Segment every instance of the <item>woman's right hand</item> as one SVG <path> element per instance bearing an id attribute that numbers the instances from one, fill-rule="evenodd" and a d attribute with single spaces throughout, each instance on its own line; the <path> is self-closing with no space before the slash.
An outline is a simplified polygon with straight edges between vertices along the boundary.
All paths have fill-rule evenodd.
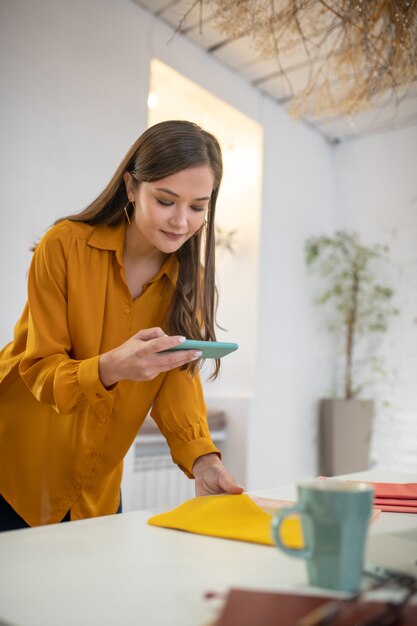
<path id="1" fill-rule="evenodd" d="M 160 327 L 142 330 L 122 344 L 116 348 L 99 356 L 99 376 L 104 387 L 110 387 L 121 380 L 142 381 L 152 380 L 161 373 L 184 365 L 201 357 L 201 351 L 187 350 L 163 353 L 160 352 L 178 345 L 184 341 L 183 337 L 166 335 Z"/>

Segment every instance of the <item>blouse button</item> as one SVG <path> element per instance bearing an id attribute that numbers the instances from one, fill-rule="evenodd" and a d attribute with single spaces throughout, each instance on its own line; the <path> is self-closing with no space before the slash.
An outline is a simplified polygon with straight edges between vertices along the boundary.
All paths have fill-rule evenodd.
<path id="1" fill-rule="evenodd" d="M 96 395 L 96 397 L 101 399 L 102 397 L 103 399 L 103 395 L 101 393 L 97 392 Z"/>
<path id="2" fill-rule="evenodd" d="M 125 312 L 126 315 L 129 315 L 130 314 L 131 310 L 130 308 L 126 308 L 124 312 Z"/>
<path id="3" fill-rule="evenodd" d="M 107 418 L 103 417 L 100 419 L 100 422 L 104 424 L 105 423 L 107 422 Z"/>
<path id="4" fill-rule="evenodd" d="M 93 450 L 90 452 L 90 456 L 93 458 L 97 457 L 98 453 L 96 450 Z"/>

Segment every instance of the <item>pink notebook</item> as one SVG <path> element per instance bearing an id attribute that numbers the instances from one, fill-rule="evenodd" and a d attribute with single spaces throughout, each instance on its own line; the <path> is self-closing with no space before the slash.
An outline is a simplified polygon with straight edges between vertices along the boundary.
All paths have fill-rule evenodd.
<path id="1" fill-rule="evenodd" d="M 417 483 L 389 483 L 365 481 L 369 484 L 373 485 L 375 489 L 374 506 L 384 512 L 417 513 Z M 326 479 L 326 477 L 320 477 L 320 479 Z M 348 481 L 351 482 L 359 482 L 357 481 Z"/>

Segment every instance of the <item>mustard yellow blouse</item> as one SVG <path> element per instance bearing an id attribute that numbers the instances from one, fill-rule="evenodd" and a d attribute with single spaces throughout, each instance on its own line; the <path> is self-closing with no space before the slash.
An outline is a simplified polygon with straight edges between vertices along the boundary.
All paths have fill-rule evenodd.
<path id="1" fill-rule="evenodd" d="M 123 343 L 140 329 L 163 326 L 178 273 L 178 262 L 175 255 L 170 255 L 156 276 L 146 284 L 140 297 L 132 300 L 124 275 L 123 256 L 125 225 L 113 227 L 95 227 L 66 220 L 51 228 L 36 248 L 29 272 L 27 304 L 15 328 L 14 339 L 0 353 L 0 493 L 30 526 L 59 522 L 70 509 L 71 520 L 115 513 L 118 507 L 123 458 L 134 440 L 149 410 L 169 444 L 173 460 L 190 476 L 194 461 L 200 456 L 217 450 L 210 438 L 200 378 L 176 369 L 145 382 L 122 381 L 109 391 L 102 386 L 98 373 L 98 355 Z"/>

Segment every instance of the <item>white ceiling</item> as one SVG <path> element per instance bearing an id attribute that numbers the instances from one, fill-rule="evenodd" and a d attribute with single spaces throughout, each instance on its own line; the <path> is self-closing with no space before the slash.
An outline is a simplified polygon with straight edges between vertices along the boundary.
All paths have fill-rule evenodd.
<path id="1" fill-rule="evenodd" d="M 289 45 L 286 53 L 280 61 L 285 73 L 279 67 L 275 59 L 266 60 L 261 58 L 259 54 L 252 46 L 248 37 L 231 40 L 215 28 L 209 9 L 204 4 L 201 16 L 198 4 L 190 11 L 190 7 L 194 5 L 194 0 L 133 0 L 137 3 L 177 30 L 181 22 L 179 33 L 191 40 L 225 65 L 230 68 L 285 108 L 289 107 L 293 94 L 302 90 L 306 83 L 308 76 L 310 62 L 304 49 L 297 45 Z M 332 142 L 350 139 L 410 126 L 417 125 L 417 82 L 407 88 L 407 95 L 397 104 L 389 95 L 381 96 L 372 110 L 351 116 L 337 116 L 317 118 L 306 116 L 303 121 L 314 128 Z"/>

